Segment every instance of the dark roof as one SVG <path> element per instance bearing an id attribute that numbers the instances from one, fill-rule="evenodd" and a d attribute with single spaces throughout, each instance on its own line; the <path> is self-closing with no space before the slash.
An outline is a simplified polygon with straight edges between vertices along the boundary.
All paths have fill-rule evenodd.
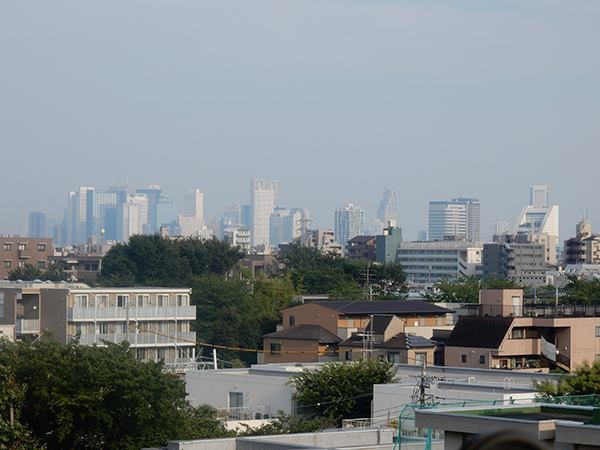
<path id="1" fill-rule="evenodd" d="M 446 308 L 440 307 L 422 300 L 382 300 L 378 301 L 317 301 L 311 302 L 343 313 L 348 315 L 357 314 L 391 314 L 395 315 L 410 314 L 444 314 L 455 311 Z"/>
<path id="2" fill-rule="evenodd" d="M 302 324 L 272 333 L 261 336 L 264 338 L 290 339 L 305 340 L 317 340 L 322 343 L 329 344 L 336 344 L 342 341 L 338 336 L 318 325 L 310 325 Z"/>
<path id="3" fill-rule="evenodd" d="M 356 236 L 349 240 L 348 243 L 348 244 L 353 243 L 365 243 L 376 238 L 376 236 L 368 236 L 363 235 L 359 236 Z"/>
<path id="4" fill-rule="evenodd" d="M 432 348 L 436 346 L 436 342 L 425 338 L 421 336 L 409 335 L 405 333 L 400 333 L 383 343 L 377 342 L 374 343 L 374 348 L 399 349 L 424 348 Z M 363 337 L 358 333 L 353 333 L 352 336 L 339 344 L 340 347 L 363 347 Z"/>
<path id="5" fill-rule="evenodd" d="M 461 316 L 459 319 L 445 344 L 447 346 L 467 347 L 488 348 L 499 348 L 507 333 L 514 319 L 509 317 L 479 317 Z"/>
<path id="6" fill-rule="evenodd" d="M 373 315 L 372 319 L 373 323 L 373 326 L 371 330 L 371 322 L 370 320 L 365 329 L 374 334 L 384 334 L 387 328 L 394 317 L 395 317 L 392 313 L 387 315 Z"/>

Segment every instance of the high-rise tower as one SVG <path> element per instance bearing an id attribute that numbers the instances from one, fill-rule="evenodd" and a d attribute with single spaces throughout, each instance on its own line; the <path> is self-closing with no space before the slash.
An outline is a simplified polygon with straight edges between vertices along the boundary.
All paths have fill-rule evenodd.
<path id="1" fill-rule="evenodd" d="M 354 237 L 364 235 L 365 214 L 362 209 L 350 203 L 341 208 L 338 208 L 335 212 L 335 223 L 334 227 L 335 237 L 335 242 L 345 247 L 348 241 Z"/>
<path id="2" fill-rule="evenodd" d="M 252 246 L 261 245 L 269 245 L 269 232 L 270 228 L 269 221 L 272 213 L 273 214 L 277 199 L 277 180 L 253 179 L 251 182 L 250 201 L 251 220 L 251 240 Z"/>
<path id="3" fill-rule="evenodd" d="M 378 208 L 377 214 L 377 218 L 382 224 L 384 228 L 390 227 L 390 221 L 393 221 L 392 226 L 395 226 L 398 220 L 398 216 L 397 193 L 394 188 L 390 189 L 386 187 Z"/>
<path id="4" fill-rule="evenodd" d="M 433 201 L 429 203 L 429 241 L 443 240 L 445 236 L 461 236 L 470 241 L 478 242 L 480 239 L 480 203 L 478 199 L 470 198 L 455 198 L 450 201 Z"/>

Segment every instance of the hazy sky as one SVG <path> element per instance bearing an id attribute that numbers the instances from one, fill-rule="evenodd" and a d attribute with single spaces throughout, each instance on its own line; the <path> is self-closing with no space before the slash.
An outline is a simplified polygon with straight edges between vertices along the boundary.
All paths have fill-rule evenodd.
<path id="1" fill-rule="evenodd" d="M 600 1 L 382 1 L 378 0 L 126 1 L 5 1 L 0 3 L 0 229 L 0 233 L 19 233 L 31 210 L 41 210 L 51 217 L 61 217 L 69 191 L 84 185 L 104 188 L 115 183 L 137 186 L 159 184 L 178 203 L 185 189 L 198 188 L 205 194 L 205 215 L 209 220 L 233 202 L 248 203 L 251 177 L 278 179 L 280 205 L 310 208 L 314 227 L 333 228 L 333 211 L 349 201 L 363 208 L 372 220 L 385 186 L 397 188 L 404 239 L 416 239 L 418 230 L 427 228 L 428 201 L 477 196 L 482 204 L 482 236 L 489 236 L 488 222 L 506 219 L 513 226 L 533 184 L 550 184 L 552 203 L 560 205 L 561 240 L 567 238 L 587 210 L 595 231 L 600 231 Z"/>

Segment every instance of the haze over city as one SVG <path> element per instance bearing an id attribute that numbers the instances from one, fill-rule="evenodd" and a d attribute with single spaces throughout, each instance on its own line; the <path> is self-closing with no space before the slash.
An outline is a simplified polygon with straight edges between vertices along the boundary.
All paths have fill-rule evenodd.
<path id="1" fill-rule="evenodd" d="M 589 216 L 596 232 L 600 217 L 594 193 L 599 191 L 600 179 L 592 174 L 600 162 L 600 110 L 600 5 L 593 1 L 565 2 L 437 2 L 424 4 L 407 1 L 256 1 L 188 2 L 6 2 L 0 5 L 1 66 L 0 77 L 0 157 L 1 165 L 0 234 L 23 233 L 30 211 L 38 210 L 62 219 L 68 192 L 83 186 L 131 185 L 140 188 L 156 184 L 177 203 L 190 188 L 204 192 L 205 217 L 210 221 L 234 202 L 248 203 L 251 178 L 277 179 L 280 205 L 309 209 L 314 228 L 333 228 L 334 210 L 350 202 L 363 208 L 372 221 L 385 186 L 397 189 L 400 223 L 406 240 L 415 240 L 418 230 L 426 229 L 428 202 L 463 196 L 481 200 L 481 237 L 490 238 L 488 223 L 505 220 L 513 227 L 523 205 L 528 203 L 529 185 L 550 185 L 550 202 L 560 206 L 560 240 L 568 238 L 583 215 Z"/>

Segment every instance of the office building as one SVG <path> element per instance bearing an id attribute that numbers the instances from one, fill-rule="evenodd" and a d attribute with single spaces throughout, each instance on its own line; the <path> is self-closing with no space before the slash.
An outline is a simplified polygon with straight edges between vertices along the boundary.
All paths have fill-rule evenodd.
<path id="1" fill-rule="evenodd" d="M 252 246 L 269 246 L 270 217 L 274 210 L 277 200 L 277 180 L 253 179 L 251 182 L 250 201 Z"/>
<path id="2" fill-rule="evenodd" d="M 38 211 L 34 211 L 29 214 L 29 231 L 28 236 L 34 238 L 42 238 L 46 237 L 46 215 L 43 213 Z"/>
<path id="3" fill-rule="evenodd" d="M 159 227 L 161 224 L 159 220 L 159 205 L 169 205 L 172 203 L 167 196 L 163 196 L 161 187 L 157 185 L 152 185 L 147 188 L 141 189 L 136 189 L 136 193 L 146 195 L 148 202 L 148 215 L 147 222 L 144 228 L 144 234 L 154 234 L 159 232 Z"/>
<path id="4" fill-rule="evenodd" d="M 290 242 L 301 236 L 303 225 L 303 221 L 309 221 L 309 213 L 307 209 L 303 208 L 296 208 L 290 209 L 278 206 L 270 216 L 269 227 L 269 241 L 270 245 L 276 247 L 281 243 Z"/>
<path id="5" fill-rule="evenodd" d="M 457 236 L 469 241 L 480 242 L 480 203 L 478 199 L 466 198 L 455 198 L 450 201 L 433 201 L 429 203 L 429 241 L 442 240 L 447 236 Z"/>
<path id="6" fill-rule="evenodd" d="M 407 276 L 407 282 L 411 284 L 430 284 L 442 279 L 457 279 L 481 274 L 478 265 L 481 265 L 482 244 L 468 241 L 432 241 L 428 242 L 403 242 L 398 245 L 396 262 L 401 264 Z"/>
<path id="7" fill-rule="evenodd" d="M 117 240 L 123 242 L 127 242 L 130 236 L 138 234 L 143 234 L 144 225 L 147 224 L 148 210 L 148 202 L 147 197 L 143 194 L 128 194 L 125 202 L 119 205 L 117 209 Z"/>
<path id="8" fill-rule="evenodd" d="M 203 206 L 203 195 L 197 188 L 183 195 L 183 200 L 181 213 L 178 217 L 179 226 L 181 227 L 181 236 L 198 236 L 204 227 Z"/>
<path id="9" fill-rule="evenodd" d="M 344 207 L 338 208 L 335 212 L 335 220 L 334 231 L 336 242 L 344 247 L 345 247 L 349 240 L 356 236 L 360 236 L 364 234 L 365 214 L 362 209 L 348 202 Z"/>
<path id="10" fill-rule="evenodd" d="M 549 200 L 549 187 L 546 185 L 541 186 L 540 185 L 530 186 L 530 204 L 524 207 L 520 214 L 513 232 L 515 234 L 547 234 L 555 236 L 558 240 L 559 230 L 559 210 L 557 205 L 550 205 Z"/>
<path id="11" fill-rule="evenodd" d="M 380 263 L 391 262 L 396 262 L 398 248 L 402 242 L 402 229 L 395 226 L 389 226 L 383 230 L 382 234 L 376 236 L 376 261 Z"/>

